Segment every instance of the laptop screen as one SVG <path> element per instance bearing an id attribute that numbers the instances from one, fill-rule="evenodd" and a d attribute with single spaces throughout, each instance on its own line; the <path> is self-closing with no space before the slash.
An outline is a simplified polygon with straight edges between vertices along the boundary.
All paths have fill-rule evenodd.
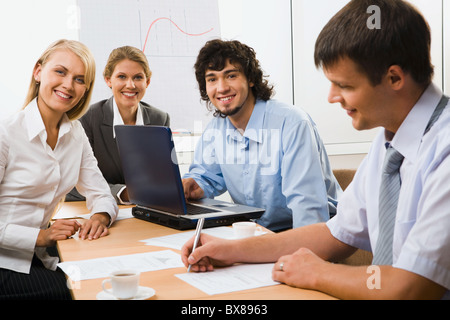
<path id="1" fill-rule="evenodd" d="M 130 126 L 123 125 L 119 126 L 115 126 L 116 137 L 123 170 L 130 200 L 133 203 L 140 206 L 152 208 L 177 214 L 181 214 L 185 213 L 185 201 L 175 149 L 170 128 L 158 126 Z"/>

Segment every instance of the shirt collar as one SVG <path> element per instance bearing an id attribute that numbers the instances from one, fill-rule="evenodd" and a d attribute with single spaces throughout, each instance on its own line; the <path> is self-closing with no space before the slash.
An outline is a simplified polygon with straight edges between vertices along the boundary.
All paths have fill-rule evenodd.
<path id="1" fill-rule="evenodd" d="M 117 125 L 124 125 L 124 123 L 119 111 L 119 110 L 114 98 L 113 99 L 113 127 Z M 140 103 L 137 110 L 136 119 L 136 125 L 144 125 L 142 111 Z M 113 130 L 113 135 L 115 138 L 115 130 Z"/>
<path id="2" fill-rule="evenodd" d="M 442 97 L 442 92 L 433 84 L 431 84 L 422 95 L 403 122 L 393 139 L 392 146 L 398 151 L 407 159 L 414 162 L 417 156 L 420 145 L 427 126 L 434 111 Z"/>
<path id="3" fill-rule="evenodd" d="M 25 118 L 26 128 L 28 135 L 29 141 L 33 140 L 35 137 L 44 135 L 46 139 L 46 131 L 44 123 L 37 104 L 37 98 L 36 98 L 30 102 L 25 109 Z M 65 113 L 64 113 L 60 126 L 58 139 L 70 131 L 71 127 L 71 122 Z"/>
<path id="4" fill-rule="evenodd" d="M 238 131 L 227 117 L 226 120 L 226 135 L 231 138 L 237 141 L 241 141 L 245 138 L 252 140 L 261 144 L 263 140 L 263 135 L 261 134 L 261 130 L 263 126 L 265 114 L 265 108 L 266 102 L 259 100 L 257 100 L 250 118 L 245 131 L 243 135 Z"/>

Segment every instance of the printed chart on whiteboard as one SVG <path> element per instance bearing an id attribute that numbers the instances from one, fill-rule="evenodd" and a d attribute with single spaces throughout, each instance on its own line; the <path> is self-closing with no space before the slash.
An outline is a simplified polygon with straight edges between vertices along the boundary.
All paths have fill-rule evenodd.
<path id="1" fill-rule="evenodd" d="M 198 131 L 205 127 L 212 116 L 207 110 L 205 104 L 201 102 L 193 67 L 199 51 L 206 41 L 220 37 L 218 0 L 78 0 L 78 5 L 80 9 L 80 41 L 87 45 L 92 51 L 96 59 L 97 67 L 96 83 L 92 103 L 112 97 L 112 93 L 105 83 L 103 77 L 103 71 L 108 57 L 112 50 L 118 47 L 128 45 L 141 49 L 147 57 L 153 75 L 145 96 L 143 100 L 151 105 L 169 113 L 171 117 L 171 126 L 173 130 L 184 129 L 189 132 Z"/>

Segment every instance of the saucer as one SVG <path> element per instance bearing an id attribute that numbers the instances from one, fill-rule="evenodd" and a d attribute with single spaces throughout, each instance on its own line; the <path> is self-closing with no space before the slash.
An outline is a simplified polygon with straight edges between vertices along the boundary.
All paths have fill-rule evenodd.
<path id="1" fill-rule="evenodd" d="M 144 300 L 149 298 L 155 295 L 155 293 L 156 293 L 154 289 L 148 287 L 144 287 L 140 286 L 137 295 L 133 298 L 127 300 Z M 113 296 L 113 295 L 102 290 L 96 295 L 97 300 L 120 300 Z"/>

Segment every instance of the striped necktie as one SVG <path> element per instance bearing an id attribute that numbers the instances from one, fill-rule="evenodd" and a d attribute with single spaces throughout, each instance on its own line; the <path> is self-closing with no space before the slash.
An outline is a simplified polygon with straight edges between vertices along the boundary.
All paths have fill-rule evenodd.
<path id="1" fill-rule="evenodd" d="M 399 170 L 403 162 L 404 158 L 401 154 L 388 144 L 383 169 L 382 181 L 380 186 L 379 209 L 379 233 L 372 264 L 377 265 L 393 265 L 393 238 L 396 214 L 401 182 Z M 443 95 L 430 120 L 424 133 L 425 136 L 440 117 L 449 102 L 449 97 Z"/>
<path id="2" fill-rule="evenodd" d="M 375 265 L 392 265 L 392 255 L 393 237 L 395 222 L 398 201 L 401 184 L 401 180 L 399 170 L 404 158 L 399 152 L 389 145 L 386 154 L 385 161 L 383 167 L 382 181 L 380 186 L 379 207 L 379 234 L 374 254 L 373 263 Z"/>

